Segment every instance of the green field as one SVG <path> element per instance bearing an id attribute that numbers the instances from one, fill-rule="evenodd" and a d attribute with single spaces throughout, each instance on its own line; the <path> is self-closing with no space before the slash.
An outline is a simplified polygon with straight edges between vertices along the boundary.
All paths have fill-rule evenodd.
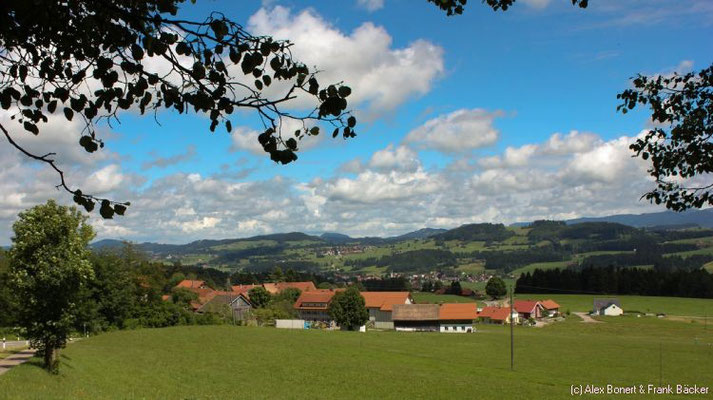
<path id="1" fill-rule="evenodd" d="M 713 262 L 709 262 L 702 267 L 713 274 Z"/>
<path id="2" fill-rule="evenodd" d="M 512 274 L 516 276 L 529 272 L 533 272 L 535 269 L 539 269 L 543 270 L 559 268 L 562 269 L 567 268 L 574 261 L 554 261 L 556 262 L 551 262 L 533 263 L 528 265 L 512 271 Z"/>
<path id="3" fill-rule="evenodd" d="M 487 285 L 487 281 L 483 281 L 479 282 L 459 282 L 463 288 L 467 288 L 484 293 L 485 293 L 485 286 Z M 515 283 L 515 279 L 507 278 L 502 278 L 508 288 L 512 287 Z"/>
<path id="4" fill-rule="evenodd" d="M 461 296 L 449 294 L 440 295 L 432 293 L 424 292 L 412 292 L 412 297 L 416 303 L 442 303 L 440 302 L 449 303 L 469 303 L 477 301 L 473 298 Z"/>
<path id="5" fill-rule="evenodd" d="M 432 333 L 291 331 L 274 329 L 224 326 L 198 326 L 113 332 L 72 344 L 62 352 L 60 375 L 50 375 L 33 363 L 23 364 L 0 377 L 0 399 L 220 399 L 235 398 L 258 399 L 294 398 L 298 399 L 379 398 L 570 399 L 570 385 L 589 384 L 627 386 L 652 383 L 681 384 L 713 385 L 713 329 L 706 331 L 703 325 L 648 318 L 612 317 L 599 324 L 583 324 L 575 316 L 543 328 L 515 327 L 515 371 L 510 371 L 509 328 L 478 324 L 478 333 L 455 335 Z M 632 398 L 663 398 L 650 394 Z"/>
<path id="6" fill-rule="evenodd" d="M 695 255 L 713 255 L 713 247 L 705 247 L 689 251 L 673 253 L 666 254 L 665 256 L 676 256 L 687 257 Z"/>
<path id="7" fill-rule="evenodd" d="M 584 312 L 593 310 L 593 298 L 613 297 L 619 299 L 625 312 L 632 311 L 636 311 L 644 313 L 665 313 L 669 315 L 702 317 L 707 315 L 713 323 L 713 299 L 686 298 L 674 297 L 639 296 L 619 295 L 605 296 L 562 294 L 516 294 L 514 298 L 521 299 L 551 299 L 560 304 L 562 313 L 568 310 L 573 312 L 578 311 Z"/>

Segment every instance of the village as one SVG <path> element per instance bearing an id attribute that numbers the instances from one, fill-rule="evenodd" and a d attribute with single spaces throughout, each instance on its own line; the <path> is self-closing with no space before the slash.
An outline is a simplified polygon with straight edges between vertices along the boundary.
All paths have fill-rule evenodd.
<path id="1" fill-rule="evenodd" d="M 549 323 L 560 321 L 566 317 L 558 303 L 550 299 L 530 300 L 514 300 L 511 305 L 508 299 L 484 301 L 482 306 L 475 302 L 457 303 L 444 302 L 424 304 L 416 303 L 409 291 L 361 291 L 369 317 L 368 322 L 359 328 L 361 332 L 368 329 L 413 332 L 476 333 L 476 324 L 512 324 L 528 326 L 543 326 Z M 328 311 L 335 294 L 346 289 L 318 289 L 312 281 L 267 283 L 251 285 L 233 285 L 231 291 L 219 291 L 208 287 L 204 281 L 186 279 L 177 284 L 173 290 L 186 290 L 196 294 L 197 298 L 189 304 L 192 311 L 199 314 L 227 312 L 233 320 L 241 324 L 252 324 L 251 313 L 255 306 L 250 297 L 251 290 L 261 288 L 271 295 L 277 295 L 288 289 L 297 290 L 299 294 L 292 307 L 297 318 L 289 319 L 276 319 L 267 325 L 273 325 L 277 328 L 294 329 L 340 329 Z M 619 299 L 594 299 L 591 315 L 619 316 L 624 312 Z M 172 295 L 163 295 L 164 301 L 170 301 Z"/>

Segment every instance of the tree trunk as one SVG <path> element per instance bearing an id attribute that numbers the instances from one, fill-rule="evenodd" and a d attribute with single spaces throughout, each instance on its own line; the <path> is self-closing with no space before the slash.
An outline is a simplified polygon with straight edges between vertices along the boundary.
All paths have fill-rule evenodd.
<path id="1" fill-rule="evenodd" d="M 52 347 L 49 343 L 45 343 L 44 350 L 44 367 L 49 371 L 56 371 L 58 367 L 59 353 L 59 349 Z"/>

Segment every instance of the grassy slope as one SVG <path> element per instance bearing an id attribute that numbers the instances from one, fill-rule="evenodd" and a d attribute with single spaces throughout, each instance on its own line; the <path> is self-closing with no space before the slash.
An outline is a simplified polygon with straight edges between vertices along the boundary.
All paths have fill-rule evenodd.
<path id="1" fill-rule="evenodd" d="M 659 382 L 659 356 L 664 362 L 664 383 L 710 385 L 710 372 L 713 368 L 713 330 L 704 331 L 702 325 L 658 320 L 654 318 L 608 318 L 604 324 L 582 324 L 573 316 L 568 321 L 541 329 L 517 327 L 515 344 L 516 371 L 509 371 L 509 328 L 496 326 L 479 326 L 480 332 L 469 335 L 423 334 L 384 332 L 355 333 L 351 332 L 295 331 L 223 326 L 202 326 L 115 332 L 73 344 L 63 352 L 61 374 L 53 377 L 34 365 L 25 364 L 0 377 L 0 398 L 16 399 L 37 398 L 72 399 L 137 398 L 216 398 L 442 398 L 567 399 L 570 384 L 604 384 L 627 385 Z"/>
<path id="2" fill-rule="evenodd" d="M 477 301 L 469 297 L 460 296 L 449 294 L 444 295 L 440 295 L 432 293 L 422 292 L 413 292 L 412 296 L 415 302 L 420 303 L 438 303 L 442 302 L 451 303 L 469 303 Z"/>
<path id="3" fill-rule="evenodd" d="M 592 311 L 594 298 L 611 297 L 617 298 L 621 301 L 624 311 L 637 311 L 647 313 L 657 313 L 662 312 L 669 315 L 692 316 L 713 316 L 713 300 L 709 299 L 666 297 L 618 295 L 605 296 L 562 294 L 518 294 L 514 297 L 521 299 L 554 299 L 561 307 L 561 311 Z"/>
<path id="4" fill-rule="evenodd" d="M 704 265 L 703 267 L 710 272 L 713 273 L 713 261 Z"/>

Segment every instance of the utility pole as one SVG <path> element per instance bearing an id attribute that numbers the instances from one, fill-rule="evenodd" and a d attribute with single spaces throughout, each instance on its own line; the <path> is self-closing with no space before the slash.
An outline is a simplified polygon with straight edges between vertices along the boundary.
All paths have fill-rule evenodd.
<path id="1" fill-rule="evenodd" d="M 514 334 L 513 307 L 513 287 L 511 284 L 510 293 L 510 312 L 509 310 L 510 316 L 510 352 L 511 358 L 510 356 L 511 371 L 514 371 L 514 337 L 513 332 Z"/>

